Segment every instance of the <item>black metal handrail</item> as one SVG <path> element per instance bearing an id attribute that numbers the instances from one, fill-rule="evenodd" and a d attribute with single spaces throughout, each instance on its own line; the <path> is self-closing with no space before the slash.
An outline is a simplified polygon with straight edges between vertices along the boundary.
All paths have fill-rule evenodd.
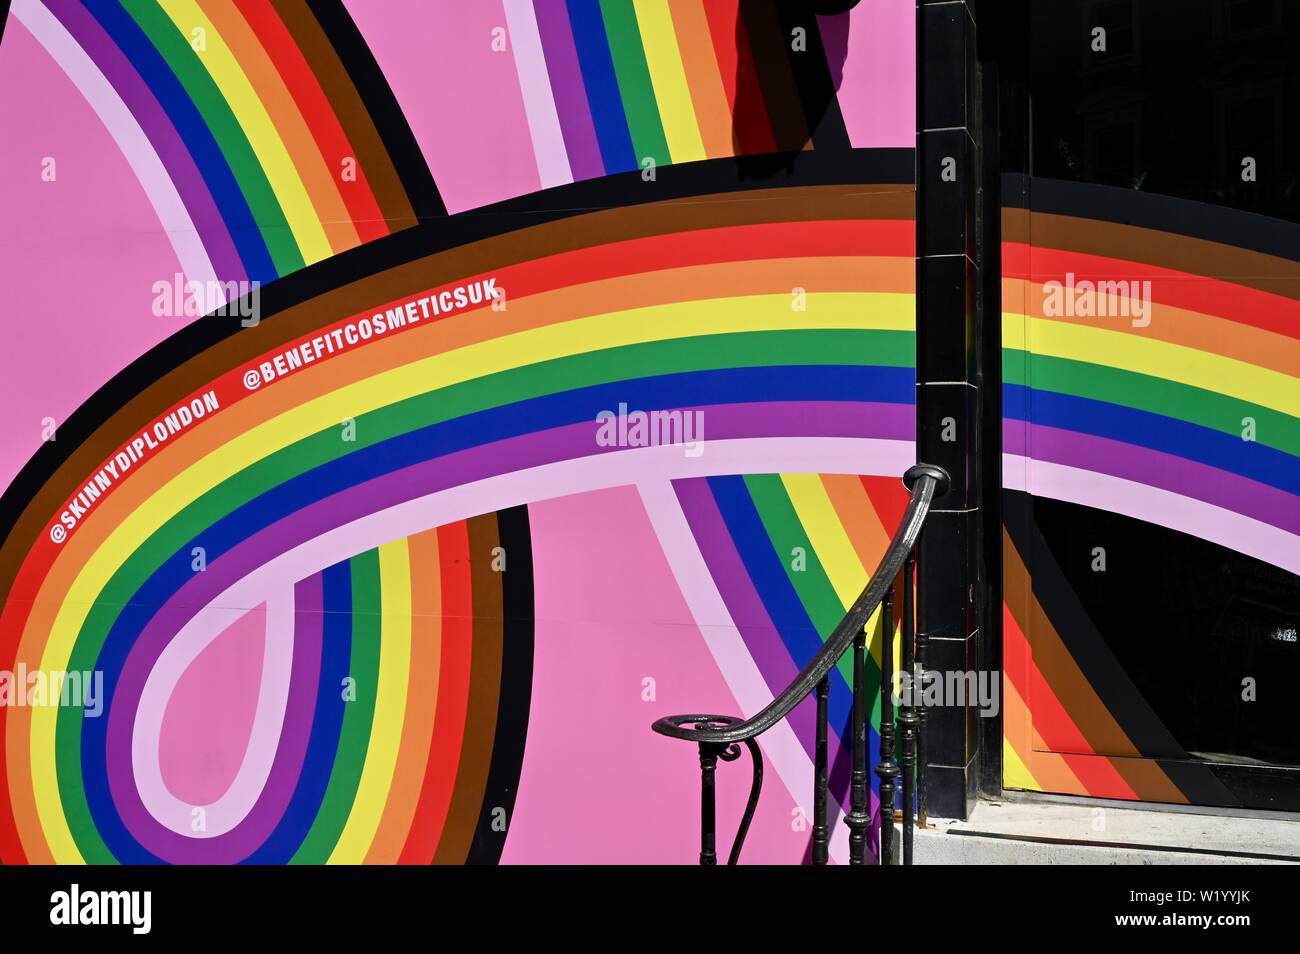
<path id="1" fill-rule="evenodd" d="M 728 763 L 740 757 L 740 742 L 748 748 L 755 769 L 750 795 L 727 862 L 736 865 L 761 792 L 763 765 L 756 738 L 788 716 L 794 707 L 816 690 L 817 702 L 812 859 L 815 864 L 827 863 L 829 837 L 826 817 L 829 672 L 846 652 L 853 651 L 852 767 L 849 810 L 844 819 L 850 830 L 850 864 L 864 864 L 869 824 L 866 759 L 869 706 L 865 690 L 866 625 L 877 609 L 882 610 L 882 648 L 880 760 L 876 770 L 881 780 L 882 826 L 880 848 L 880 863 L 891 863 L 895 782 L 902 779 L 904 864 L 912 863 L 912 811 L 916 801 L 925 806 L 924 771 L 917 772 L 917 749 L 924 751 L 924 720 L 913 704 L 916 692 L 909 693 L 896 718 L 902 738 L 901 765 L 894 760 L 893 653 L 893 593 L 896 582 L 902 577 L 903 672 L 913 673 L 924 664 L 924 639 L 917 641 L 912 580 L 918 542 L 933 500 L 944 495 L 949 485 L 948 473 L 935 465 L 917 464 L 902 477 L 911 497 L 901 523 L 870 581 L 826 641 L 795 679 L 764 708 L 748 719 L 707 714 L 676 715 L 658 719 L 651 728 L 659 734 L 698 743 L 702 778 L 700 864 L 716 864 L 715 770 L 719 759 Z"/>

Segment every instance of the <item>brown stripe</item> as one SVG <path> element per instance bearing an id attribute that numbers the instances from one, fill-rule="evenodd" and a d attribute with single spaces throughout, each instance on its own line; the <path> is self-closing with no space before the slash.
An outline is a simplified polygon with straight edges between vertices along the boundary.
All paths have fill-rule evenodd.
<path id="1" fill-rule="evenodd" d="M 1002 212 L 1002 241 L 1028 244 L 1030 240 L 1030 214 L 1028 210 L 1016 207 L 1003 207 Z"/>
<path id="2" fill-rule="evenodd" d="M 1003 209 L 1004 240 L 1148 264 L 1233 283 L 1300 301 L 1300 262 L 1233 246 L 1151 229 L 1075 217 L 1013 209 Z"/>
<path id="3" fill-rule="evenodd" d="M 434 864 L 464 864 L 481 815 L 494 744 L 503 660 L 503 611 L 501 574 L 493 569 L 493 549 L 500 545 L 496 514 L 492 513 L 467 520 L 473 607 L 473 634 L 471 672 L 465 730 L 455 787 L 441 838 L 433 860 Z"/>
<path id="4" fill-rule="evenodd" d="M 31 544 L 58 509 L 108 457 L 133 436 L 142 424 L 226 371 L 318 328 L 415 291 L 552 254 L 628 239 L 714 227 L 772 222 L 859 219 L 911 219 L 914 215 L 914 192 L 909 185 L 853 185 L 762 190 L 743 195 L 710 196 L 608 210 L 535 226 L 441 252 L 366 277 L 289 308 L 206 349 L 144 388 L 83 441 L 29 502 L 0 551 L 0 593 L 7 597 L 14 577 Z M 329 268 L 327 261 L 312 268 Z"/>
<path id="5" fill-rule="evenodd" d="M 273 6 L 298 44 L 332 106 L 356 155 L 357 160 L 388 224 L 390 231 L 398 231 L 416 224 L 415 214 L 396 169 L 365 105 L 333 46 L 304 0 L 271 0 Z"/>

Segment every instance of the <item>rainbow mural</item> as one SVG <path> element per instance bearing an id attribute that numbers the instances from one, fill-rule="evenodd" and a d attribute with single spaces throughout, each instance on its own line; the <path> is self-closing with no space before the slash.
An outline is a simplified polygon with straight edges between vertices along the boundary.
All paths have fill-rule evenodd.
<path id="1" fill-rule="evenodd" d="M 1293 577 L 1300 572 L 1300 261 L 1294 227 L 1251 216 L 1112 190 L 1031 180 L 1036 206 L 1004 210 L 1004 403 L 1006 736 L 1005 781 L 1008 787 L 1127 799 L 1233 805 L 1241 803 L 1208 766 L 1190 760 L 1115 661 L 1036 524 L 1032 498 L 1046 498 L 1123 516 L 1166 531 L 1161 546 L 1178 547 L 1179 534 L 1239 553 Z M 1087 294 L 1111 282 L 1122 283 L 1109 316 L 1088 305 Z M 1140 296 L 1150 300 L 1142 315 L 1129 308 Z M 1240 237 L 1240 246 L 1217 240 L 1222 236 Z M 1157 548 L 1148 559 L 1167 560 Z"/>
<path id="2" fill-rule="evenodd" d="M 8 799 L 0 803 L 0 857 L 8 861 L 460 860 L 501 850 L 491 837 L 502 801 L 483 801 L 495 778 L 513 792 L 522 722 L 505 718 L 501 653 L 485 647 L 484 687 L 476 682 L 481 625 L 500 629 L 502 596 L 474 591 L 470 692 L 508 745 L 463 743 L 455 731 L 424 744 L 430 696 L 410 697 L 416 629 L 429 623 L 407 605 L 434 563 L 443 569 L 442 635 L 456 618 L 448 572 L 475 580 L 493 546 L 473 543 L 476 518 L 555 498 L 633 485 L 695 622 L 741 611 L 701 585 L 701 523 L 682 514 L 694 481 L 789 472 L 792 461 L 826 477 L 747 480 L 781 550 L 798 535 L 813 571 L 798 582 L 800 603 L 819 634 L 877 557 L 901 494 L 848 474 L 897 475 L 913 456 L 913 250 L 910 187 L 860 185 L 776 190 L 758 207 L 703 198 L 591 213 L 422 256 L 313 297 L 187 355 L 173 348 L 170 367 L 137 392 L 133 370 L 116 382 L 125 399 L 79 441 L 16 509 L 1 552 L 0 669 L 104 670 L 108 710 L 99 720 L 75 708 L 0 708 Z M 350 673 L 361 701 L 366 686 L 395 687 L 340 717 L 323 656 L 276 696 L 285 728 L 277 742 L 254 729 L 261 761 L 240 763 L 267 797 L 208 812 L 204 825 L 138 781 L 168 729 L 168 655 L 206 645 L 250 611 L 287 613 L 300 606 L 291 656 L 309 652 L 321 627 L 351 624 Z M 608 446 L 598 438 L 602 414 L 621 406 L 701 414 L 703 452 L 694 456 L 678 444 Z M 749 651 L 715 658 L 734 695 L 727 708 L 757 709 L 771 693 L 748 682 Z M 807 625 L 776 614 L 767 640 L 791 640 L 786 669 L 809 642 Z M 791 749 L 772 756 L 780 775 L 806 774 L 807 752 Z M 470 568 L 447 538 L 469 519 Z M 288 734 L 290 707 L 313 718 L 310 738 Z M 266 623 L 266 655 L 289 652 L 282 628 Z M 502 560 L 534 559 L 501 529 Z M 735 519 L 725 481 L 709 487 Z M 424 548 L 437 527 L 438 558 Z"/>
<path id="3" fill-rule="evenodd" d="M 694 760 L 647 729 L 654 714 L 697 707 L 752 714 L 807 657 L 879 558 L 906 496 L 896 478 L 914 461 L 913 8 L 903 0 L 865 0 L 849 14 L 816 17 L 776 0 L 385 0 L 14 0 L 0 49 L 0 199 L 27 228 L 3 249 L 10 308 L 25 316 L 0 362 L 6 385 L 0 555 L 0 863 L 189 864 L 685 862 L 699 849 L 686 807 L 699 798 Z M 770 785 L 751 832 L 747 861 L 795 861 L 806 855 L 812 798 L 809 714 L 764 738 Z M 221 302 L 262 286 L 259 321 L 151 311 L 158 279 L 219 287 Z M 86 673 L 94 704 L 43 704 L 19 676 Z M 744 786 L 722 780 L 723 823 L 743 805 Z M 831 858 L 847 860 L 847 829 L 837 824 Z M 841 731 L 848 691 L 837 682 L 833 707 Z M 834 800 L 843 801 L 847 775 L 837 755 Z"/>

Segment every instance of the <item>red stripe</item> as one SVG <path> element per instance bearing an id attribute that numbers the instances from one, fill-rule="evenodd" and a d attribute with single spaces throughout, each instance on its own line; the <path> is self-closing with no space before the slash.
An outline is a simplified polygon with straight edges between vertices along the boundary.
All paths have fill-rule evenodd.
<path id="1" fill-rule="evenodd" d="M 898 477 L 861 476 L 860 480 L 876 512 L 887 535 L 891 537 L 898 529 L 911 496 Z"/>
<path id="2" fill-rule="evenodd" d="M 236 6 L 268 54 L 289 90 L 316 142 L 327 168 L 335 179 L 362 242 L 370 241 L 389 234 L 388 224 L 339 119 L 299 46 L 268 0 L 236 0 Z M 356 176 L 355 182 L 342 180 L 343 160 L 353 159 Z"/>
<path id="3" fill-rule="evenodd" d="M 1004 277 L 1031 281 L 1038 284 L 1050 281 L 1065 281 L 1067 273 L 1075 274 L 1075 281 L 1151 281 L 1151 296 L 1157 303 L 1215 316 L 1290 337 L 1300 338 L 1300 301 L 1227 281 L 1147 264 L 1076 252 L 1030 246 L 1020 243 L 1005 243 L 1004 248 Z"/>
<path id="4" fill-rule="evenodd" d="M 455 785 L 464 733 L 470 685 L 473 634 L 472 619 L 473 613 L 468 530 L 463 521 L 437 529 L 441 570 L 442 596 L 442 640 L 438 695 L 433 734 L 416 814 L 398 860 L 398 864 L 428 864 L 432 861 L 442 834 Z"/>

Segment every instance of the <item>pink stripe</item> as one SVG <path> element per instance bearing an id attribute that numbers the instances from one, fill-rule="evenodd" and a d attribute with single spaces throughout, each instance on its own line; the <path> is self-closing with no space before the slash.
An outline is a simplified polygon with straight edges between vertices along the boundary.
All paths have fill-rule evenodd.
<path id="1" fill-rule="evenodd" d="M 531 0 L 504 0 L 504 9 L 508 26 L 511 48 L 513 53 L 542 187 L 547 188 L 574 182 L 554 101 L 535 14 Z"/>

